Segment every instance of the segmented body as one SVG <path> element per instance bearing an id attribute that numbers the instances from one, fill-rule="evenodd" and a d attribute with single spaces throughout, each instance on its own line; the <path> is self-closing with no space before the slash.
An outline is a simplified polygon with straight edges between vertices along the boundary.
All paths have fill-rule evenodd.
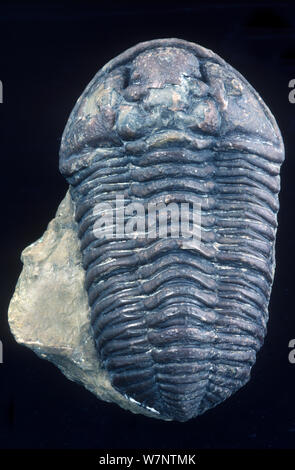
<path id="1" fill-rule="evenodd" d="M 174 38 L 143 43 L 127 51 L 109 63 L 96 75 L 75 106 L 63 136 L 60 167 L 70 184 L 72 197 L 75 203 L 94 337 L 100 361 L 109 373 L 113 386 L 126 396 L 153 410 L 162 417 L 183 421 L 202 413 L 227 398 L 249 380 L 251 368 L 265 336 L 270 296 L 275 264 L 274 249 L 277 220 L 280 165 L 284 157 L 283 143 L 274 119 L 262 100 L 241 75 L 212 52 L 194 44 Z M 118 193 L 124 196 L 125 203 L 138 202 L 146 207 L 151 203 L 180 203 L 196 201 L 201 204 L 202 237 L 199 246 L 184 250 L 181 238 L 150 239 L 146 237 L 102 239 L 95 236 L 94 226 L 98 216 L 94 209 L 98 203 L 107 202 L 113 206 Z"/>

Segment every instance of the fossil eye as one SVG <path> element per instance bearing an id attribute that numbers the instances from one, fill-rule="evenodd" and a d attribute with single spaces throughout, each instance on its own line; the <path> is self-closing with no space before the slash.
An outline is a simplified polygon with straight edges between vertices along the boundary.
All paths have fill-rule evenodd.
<path id="1" fill-rule="evenodd" d="M 133 71 L 131 75 L 131 83 L 134 84 L 139 84 L 140 82 L 141 76 L 139 72 L 137 71 Z"/>

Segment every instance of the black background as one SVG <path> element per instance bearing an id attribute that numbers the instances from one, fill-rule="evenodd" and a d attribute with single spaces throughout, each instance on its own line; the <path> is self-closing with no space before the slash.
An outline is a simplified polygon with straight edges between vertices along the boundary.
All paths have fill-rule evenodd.
<path id="1" fill-rule="evenodd" d="M 154 5 L 142 1 L 135 5 L 110 2 L 95 4 L 27 4 L 2 3 L 0 7 L 0 78 L 3 83 L 4 103 L 0 105 L 1 185 L 1 227 L 0 338 L 3 342 L 4 362 L 0 367 L 0 448 L 80 448 L 118 448 L 199 449 L 212 448 L 295 448 L 295 366 L 288 362 L 288 342 L 295 337 L 294 284 L 294 233 L 295 105 L 288 102 L 288 83 L 295 75 L 295 5 L 291 2 L 203 2 Z M 277 267 L 270 305 L 270 318 L 267 337 L 253 369 L 251 381 L 237 393 L 218 407 L 186 423 L 168 423 L 132 414 L 114 405 L 100 401 L 82 387 L 68 380 L 50 363 L 40 359 L 30 350 L 17 344 L 10 333 L 7 318 L 8 305 L 21 270 L 20 252 L 42 235 L 67 190 L 67 185 L 58 170 L 58 155 L 62 132 L 70 112 L 85 87 L 100 67 L 126 49 L 142 41 L 165 37 L 176 37 L 195 42 L 214 51 L 233 66 L 254 86 L 276 118 L 285 143 L 286 159 L 282 169 L 282 183 L 277 244 Z"/>

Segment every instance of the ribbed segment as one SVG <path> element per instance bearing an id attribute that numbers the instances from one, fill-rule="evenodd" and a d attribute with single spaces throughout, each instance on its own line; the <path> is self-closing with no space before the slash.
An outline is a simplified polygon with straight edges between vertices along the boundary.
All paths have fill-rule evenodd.
<path id="1" fill-rule="evenodd" d="M 77 205 L 79 228 L 94 335 L 101 360 L 110 373 L 114 387 L 135 400 L 158 411 L 164 416 L 185 420 L 200 413 L 223 400 L 248 380 L 251 367 L 264 338 L 273 267 L 273 245 L 276 226 L 277 184 L 278 164 L 272 165 L 272 175 L 263 167 L 264 157 L 252 154 L 206 151 L 206 159 L 201 159 L 182 149 L 183 163 L 178 150 L 171 149 L 161 153 L 152 152 L 142 157 L 124 159 L 124 167 L 119 158 L 111 161 L 98 159 L 91 167 L 91 173 L 72 188 L 72 193 Z M 147 206 L 148 202 L 165 200 L 169 194 L 169 202 L 200 201 L 202 210 L 202 243 L 199 250 L 182 250 L 180 239 L 102 240 L 95 238 L 92 227 L 97 218 L 92 215 L 95 203 L 102 201 L 113 204 L 118 191 L 125 196 L 125 202 L 136 201 Z"/>

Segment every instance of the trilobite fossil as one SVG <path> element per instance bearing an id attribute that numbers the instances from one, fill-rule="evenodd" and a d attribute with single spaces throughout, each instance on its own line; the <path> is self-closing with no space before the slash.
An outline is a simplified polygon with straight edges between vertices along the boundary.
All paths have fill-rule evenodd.
<path id="1" fill-rule="evenodd" d="M 214 53 L 198 45 L 177 39 L 163 39 L 142 43 L 128 50 L 104 66 L 92 80 L 74 107 L 63 135 L 60 154 L 60 170 L 70 184 L 71 195 L 75 205 L 94 337 L 99 359 L 108 373 L 114 388 L 130 399 L 155 412 L 161 417 L 184 421 L 196 416 L 226 399 L 249 380 L 251 368 L 264 339 L 268 317 L 268 307 L 275 266 L 274 248 L 277 220 L 280 165 L 284 158 L 283 142 L 274 118 L 260 97 L 241 75 Z M 150 238 L 143 236 L 97 237 L 94 227 L 101 214 L 94 210 L 98 203 L 109 203 L 112 207 L 119 192 L 127 201 L 143 204 L 199 202 L 201 209 L 201 244 L 184 249 L 182 237 Z"/>

